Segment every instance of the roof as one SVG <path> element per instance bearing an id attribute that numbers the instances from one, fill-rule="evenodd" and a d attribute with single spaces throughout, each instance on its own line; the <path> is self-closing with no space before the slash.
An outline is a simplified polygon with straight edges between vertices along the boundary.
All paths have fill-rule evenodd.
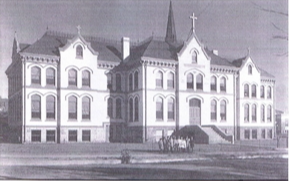
<path id="1" fill-rule="evenodd" d="M 258 67 L 259 71 L 260 69 L 261 77 L 271 78 L 275 78 L 273 75 Z"/>
<path id="2" fill-rule="evenodd" d="M 205 50 L 209 57 L 211 57 L 211 65 L 216 65 L 225 66 L 234 67 L 234 64 L 233 64 L 229 61 L 228 60 L 217 55 L 213 53 L 214 52 L 210 50 L 206 47 L 205 46 Z"/>

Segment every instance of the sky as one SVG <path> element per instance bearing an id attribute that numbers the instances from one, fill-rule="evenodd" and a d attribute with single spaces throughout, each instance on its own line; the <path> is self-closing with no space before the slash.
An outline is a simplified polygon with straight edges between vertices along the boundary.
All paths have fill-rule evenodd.
<path id="1" fill-rule="evenodd" d="M 11 62 L 12 45 L 15 31 L 17 32 L 18 41 L 21 43 L 33 43 L 45 33 L 46 29 L 77 34 L 76 26 L 81 25 L 81 35 L 86 35 L 119 40 L 124 36 L 130 37 L 131 41 L 141 41 L 152 35 L 163 37 L 165 36 L 169 4 L 169 0 L 66 0 L 0 0 L 0 80 L 1 84 L 0 89 L 0 97 L 8 98 L 8 83 L 5 71 Z M 201 42 L 210 49 L 215 49 L 219 51 L 219 55 L 226 58 L 235 59 L 246 56 L 248 47 L 250 47 L 250 56 L 258 66 L 275 76 L 276 80 L 276 109 L 288 112 L 288 43 L 286 40 L 273 38 L 275 36 L 282 35 L 288 35 L 288 16 L 262 11 L 261 8 L 287 13 L 288 11 L 288 0 L 172 0 L 177 36 L 178 40 L 186 40 L 192 24 L 189 16 L 194 12 L 197 17 L 196 26 L 196 33 Z"/>

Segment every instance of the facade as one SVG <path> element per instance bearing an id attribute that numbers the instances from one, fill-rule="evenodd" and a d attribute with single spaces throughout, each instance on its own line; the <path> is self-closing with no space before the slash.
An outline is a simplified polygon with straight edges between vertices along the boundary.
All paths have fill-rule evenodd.
<path id="1" fill-rule="evenodd" d="M 274 101 L 274 77 L 258 67 L 250 56 L 250 52 L 244 57 L 237 60 L 229 60 L 219 57 L 217 50 L 210 50 L 198 40 L 195 30 L 195 16 L 191 17 L 193 25 L 189 33 L 189 38 L 182 42 L 177 40 L 176 36 L 172 6 L 170 3 L 166 34 L 164 38 L 150 37 L 139 43 L 130 42 L 129 38 L 125 37 L 120 41 L 116 41 L 99 38 L 82 36 L 79 27 L 76 35 L 69 34 L 47 30 L 43 36 L 33 44 L 19 44 L 15 36 L 13 47 L 12 61 L 6 72 L 9 82 L 9 125 L 15 129 L 15 133 L 22 143 L 31 142 L 56 142 L 60 143 L 73 142 L 143 142 L 157 139 L 162 136 L 170 135 L 174 130 L 178 130 L 187 125 L 196 125 L 211 138 L 219 134 L 213 133 L 217 129 L 225 135 L 233 135 L 235 139 L 272 139 L 274 135 L 275 106 Z M 214 129 L 209 128 L 214 125 Z"/>

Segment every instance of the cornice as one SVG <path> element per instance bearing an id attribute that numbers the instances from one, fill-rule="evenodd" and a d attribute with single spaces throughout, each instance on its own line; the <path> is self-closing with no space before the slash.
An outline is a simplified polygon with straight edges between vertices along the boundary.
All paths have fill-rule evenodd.
<path id="1" fill-rule="evenodd" d="M 210 70 L 213 72 L 229 73 L 234 73 L 238 71 L 238 69 L 237 68 L 233 68 L 222 66 L 211 66 Z"/>
<path id="2" fill-rule="evenodd" d="M 24 53 L 20 53 L 20 57 L 21 61 L 37 62 L 54 63 L 58 63 L 60 59 L 58 56 L 54 56 L 44 55 L 36 54 Z"/>
<path id="3" fill-rule="evenodd" d="M 158 59 L 147 57 L 142 57 L 141 61 L 139 62 L 142 64 L 147 64 L 145 65 L 160 67 L 158 66 L 165 67 L 177 67 L 178 64 L 179 63 L 173 60 L 165 59 Z"/>

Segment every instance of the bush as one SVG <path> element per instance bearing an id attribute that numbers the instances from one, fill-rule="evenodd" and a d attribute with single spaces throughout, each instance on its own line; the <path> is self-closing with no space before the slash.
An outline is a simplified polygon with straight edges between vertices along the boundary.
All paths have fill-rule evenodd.
<path id="1" fill-rule="evenodd" d="M 122 164 L 126 164 L 130 163 L 131 156 L 129 150 L 125 149 L 126 150 L 122 150 L 121 153 L 121 162 Z"/>

